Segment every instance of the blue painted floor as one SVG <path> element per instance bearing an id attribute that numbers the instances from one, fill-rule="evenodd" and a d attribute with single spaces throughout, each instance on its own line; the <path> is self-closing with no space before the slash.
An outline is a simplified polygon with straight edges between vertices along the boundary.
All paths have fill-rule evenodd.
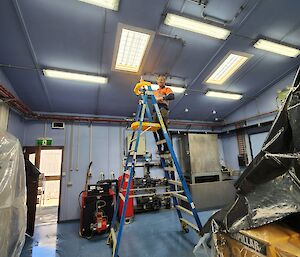
<path id="1" fill-rule="evenodd" d="M 200 237 L 192 230 L 187 234 L 182 234 L 177 215 L 175 210 L 160 210 L 162 211 L 136 215 L 133 223 L 129 225 L 125 225 L 123 232 L 121 246 L 119 253 L 119 257 L 165 257 L 169 256 L 176 257 L 194 257 L 193 253 L 193 249 Z M 106 236 L 95 237 L 91 240 L 80 238 L 78 232 L 79 222 L 73 222 L 71 223 L 40 225 L 36 227 L 34 238 L 27 238 L 22 252 L 21 257 L 111 257 L 111 248 L 106 245 Z M 203 225 L 212 214 L 212 211 L 198 213 Z"/>

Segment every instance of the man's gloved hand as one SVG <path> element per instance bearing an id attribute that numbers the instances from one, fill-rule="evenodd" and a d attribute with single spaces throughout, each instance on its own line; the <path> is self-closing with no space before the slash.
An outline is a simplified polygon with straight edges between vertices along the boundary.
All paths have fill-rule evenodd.
<path id="1" fill-rule="evenodd" d="M 157 97 L 155 97 L 157 102 L 160 103 L 164 100 L 163 97 L 159 96 Z"/>

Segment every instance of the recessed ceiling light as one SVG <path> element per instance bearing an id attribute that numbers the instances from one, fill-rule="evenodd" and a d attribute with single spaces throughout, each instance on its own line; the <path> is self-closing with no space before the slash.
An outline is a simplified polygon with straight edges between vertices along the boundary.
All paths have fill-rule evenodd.
<path id="1" fill-rule="evenodd" d="M 69 72 L 55 70 L 47 69 L 43 69 L 43 74 L 48 77 L 63 79 L 68 80 L 73 80 L 86 82 L 93 83 L 106 84 L 108 80 L 106 77 L 97 76 L 84 74 Z"/>
<path id="2" fill-rule="evenodd" d="M 186 89 L 182 87 L 166 86 L 170 88 L 171 88 L 174 93 L 178 93 L 179 94 L 185 92 Z M 159 85 L 155 84 L 151 84 L 152 91 L 153 90 L 157 90 L 159 87 Z"/>
<path id="3" fill-rule="evenodd" d="M 152 31 L 140 28 L 134 27 L 119 23 L 117 32 L 113 60 L 112 65 L 112 70 L 132 72 L 135 73 L 139 73 L 145 61 L 148 52 L 153 41 L 154 35 L 154 31 Z"/>
<path id="4" fill-rule="evenodd" d="M 187 108 L 186 107 L 184 111 L 186 112 L 189 112 L 189 109 Z"/>
<path id="5" fill-rule="evenodd" d="M 300 50 L 295 48 L 291 47 L 281 44 L 266 40 L 262 39 L 259 39 L 254 45 L 254 47 L 260 49 L 278 54 L 290 57 L 296 57 L 300 54 Z"/>
<path id="6" fill-rule="evenodd" d="M 202 22 L 188 18 L 174 14 L 170 13 L 168 13 L 165 18 L 164 23 L 167 25 L 197 33 L 206 35 L 212 37 L 225 40 L 230 35 L 230 31 L 226 29 L 216 26 Z"/>
<path id="7" fill-rule="evenodd" d="M 216 121 L 220 120 L 216 117 L 215 120 Z"/>
<path id="8" fill-rule="evenodd" d="M 251 57 L 251 55 L 244 53 L 232 51 L 230 51 L 216 67 L 208 78 L 205 82 L 207 83 L 220 85 L 222 84 L 230 77 L 240 68 L 241 68 L 244 63 Z"/>
<path id="9" fill-rule="evenodd" d="M 79 1 L 94 5 L 108 9 L 115 10 L 113 11 L 118 11 L 119 4 L 119 0 L 79 0 Z"/>
<path id="10" fill-rule="evenodd" d="M 208 90 L 210 91 L 207 91 L 205 95 L 210 97 L 214 97 L 228 99 L 235 100 L 239 100 L 243 97 L 242 96 L 241 94 L 226 92 L 214 91 Z"/>
<path id="11" fill-rule="evenodd" d="M 212 113 L 215 114 L 218 112 L 215 110 L 213 110 Z"/>

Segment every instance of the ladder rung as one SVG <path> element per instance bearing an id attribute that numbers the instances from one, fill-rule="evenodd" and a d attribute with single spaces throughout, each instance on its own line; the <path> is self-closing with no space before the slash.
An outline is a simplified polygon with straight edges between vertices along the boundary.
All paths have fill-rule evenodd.
<path id="1" fill-rule="evenodd" d="M 146 190 L 144 191 L 149 190 L 164 189 L 171 187 L 169 186 L 160 186 L 156 187 L 152 187 L 138 188 L 130 189 L 130 191 L 142 191 Z M 126 192 L 126 189 L 122 189 L 119 191 L 123 192 Z"/>
<path id="2" fill-rule="evenodd" d="M 112 229 L 111 227 L 111 236 L 113 244 L 114 248 L 116 244 L 116 234 L 113 227 Z"/>
<path id="3" fill-rule="evenodd" d="M 187 197 L 177 193 L 172 193 L 172 196 L 176 197 L 187 202 L 188 202 L 188 198 Z"/>
<path id="4" fill-rule="evenodd" d="M 179 193 L 183 193 L 185 191 L 181 190 L 179 191 L 172 191 L 166 192 L 152 193 L 138 194 L 130 195 L 129 198 L 147 197 L 150 197 L 160 195 L 166 195 L 178 193 L 179 195 Z"/>
<path id="5" fill-rule="evenodd" d="M 183 218 L 180 218 L 180 221 L 184 223 L 192 228 L 197 232 L 199 233 L 200 231 L 198 227 L 194 224 Z"/>
<path id="6" fill-rule="evenodd" d="M 166 139 L 162 139 L 164 140 L 160 140 L 155 143 L 158 145 L 166 143 Z"/>
<path id="7" fill-rule="evenodd" d="M 168 180 L 169 183 L 174 185 L 181 186 L 182 186 L 182 183 L 180 181 L 172 180 Z"/>
<path id="8" fill-rule="evenodd" d="M 185 212 L 190 215 L 193 215 L 193 212 L 187 209 L 180 205 L 176 205 L 176 208 L 180 210 Z"/>
<path id="9" fill-rule="evenodd" d="M 166 159 L 172 159 L 172 158 L 171 154 L 160 154 L 160 157 Z"/>
<path id="10" fill-rule="evenodd" d="M 175 167 L 172 167 L 168 166 L 170 167 L 165 167 L 164 170 L 167 171 L 171 172 L 174 171 L 175 173 L 175 170 L 176 172 Z"/>
<path id="11" fill-rule="evenodd" d="M 119 193 L 119 197 L 121 198 L 123 202 L 125 202 L 125 198 L 123 194 L 121 193 Z"/>

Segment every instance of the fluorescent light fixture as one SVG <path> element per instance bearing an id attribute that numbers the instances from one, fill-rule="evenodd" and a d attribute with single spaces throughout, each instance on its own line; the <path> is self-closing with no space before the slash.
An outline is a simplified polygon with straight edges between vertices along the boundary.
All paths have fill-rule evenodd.
<path id="1" fill-rule="evenodd" d="M 206 92 L 206 96 L 213 97 L 228 99 L 235 100 L 239 100 L 243 97 L 242 96 L 241 94 L 225 92 L 215 91 L 213 91 L 210 90 Z"/>
<path id="2" fill-rule="evenodd" d="M 186 88 L 181 87 L 167 86 L 167 87 L 171 88 L 174 93 L 179 93 L 177 94 L 184 93 L 186 89 Z M 157 90 L 159 87 L 159 85 L 155 84 L 151 84 L 152 91 L 153 90 Z"/>
<path id="3" fill-rule="evenodd" d="M 164 21 L 165 24 L 171 26 L 185 30 L 197 33 L 202 34 L 219 39 L 221 39 L 225 40 L 230 35 L 230 31 L 226 29 L 209 24 L 195 20 L 181 16 L 175 14 L 169 13 L 168 13 Z"/>
<path id="4" fill-rule="evenodd" d="M 114 70 L 131 72 L 135 73 L 139 73 L 145 61 L 148 52 L 153 41 L 154 36 L 154 32 L 152 31 L 140 28 L 134 27 L 119 23 L 118 28 L 115 45 L 112 68 Z"/>
<path id="5" fill-rule="evenodd" d="M 251 56 L 251 55 L 244 53 L 232 51 L 230 51 L 217 66 L 205 82 L 207 83 L 220 85 L 222 84 L 230 77 L 240 68 L 242 67 L 242 65 L 246 63 Z"/>
<path id="6" fill-rule="evenodd" d="M 79 0 L 79 1 L 94 5 L 108 9 L 115 10 L 113 11 L 118 11 L 119 4 L 119 0 Z"/>
<path id="7" fill-rule="evenodd" d="M 262 39 L 259 39 L 254 45 L 254 47 L 260 49 L 278 54 L 290 57 L 296 57 L 300 54 L 300 50 L 295 48 L 284 45 L 270 41 Z"/>
<path id="8" fill-rule="evenodd" d="M 75 73 L 62 71 L 47 69 L 43 69 L 43 74 L 48 77 L 63 79 L 68 80 L 73 80 L 86 82 L 93 83 L 106 84 L 108 80 L 106 77 L 97 76 L 84 74 Z"/>

